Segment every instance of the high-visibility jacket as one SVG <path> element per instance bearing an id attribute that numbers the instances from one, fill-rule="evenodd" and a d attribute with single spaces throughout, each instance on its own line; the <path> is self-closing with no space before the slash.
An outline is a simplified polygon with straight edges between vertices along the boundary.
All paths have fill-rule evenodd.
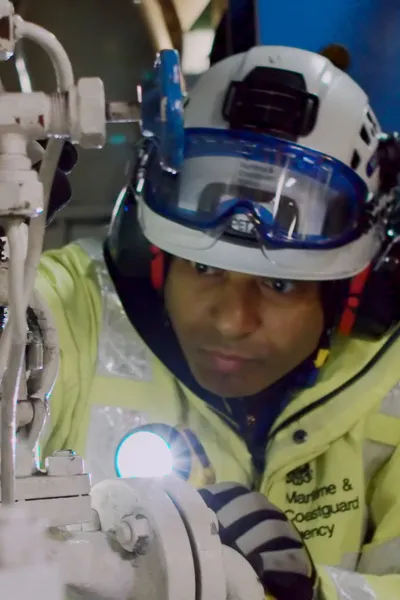
<path id="1" fill-rule="evenodd" d="M 209 482 L 229 480 L 256 487 L 288 515 L 301 534 L 311 553 L 321 577 L 323 594 L 328 599 L 387 600 L 400 598 L 400 396 L 398 361 L 400 354 L 400 336 L 395 330 L 383 340 L 375 342 L 352 339 L 336 339 L 330 357 L 315 387 L 300 392 L 278 418 L 274 428 L 290 420 L 267 444 L 265 473 L 256 478 L 247 446 L 234 430 L 170 373 L 144 344 L 126 317 L 102 258 L 101 246 L 97 242 L 83 241 L 43 255 L 36 287 L 52 309 L 58 329 L 61 352 L 60 373 L 50 401 L 51 421 L 43 453 L 48 454 L 58 449 L 72 448 L 84 457 L 94 481 L 116 476 L 115 461 L 117 449 L 127 434 L 142 426 L 165 425 L 184 437 L 191 454 L 189 480 L 199 487 Z M 305 410 L 315 403 L 314 410 Z"/>

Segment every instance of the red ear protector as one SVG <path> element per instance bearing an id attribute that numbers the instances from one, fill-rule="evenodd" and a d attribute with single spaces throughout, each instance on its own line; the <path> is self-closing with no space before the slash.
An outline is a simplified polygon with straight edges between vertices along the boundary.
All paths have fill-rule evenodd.
<path id="1" fill-rule="evenodd" d="M 154 245 L 150 245 L 150 249 L 152 256 L 150 263 L 150 275 L 152 287 L 157 291 L 161 291 L 164 285 L 165 265 L 165 256 L 164 252 Z"/>
<path id="2" fill-rule="evenodd" d="M 383 244 L 381 252 L 376 258 L 366 269 L 351 280 L 344 310 L 342 314 L 338 329 L 340 333 L 347 335 L 351 333 L 358 336 L 378 339 L 387 333 L 389 329 L 400 322 L 400 237 L 398 233 L 400 229 L 400 198 L 398 192 L 399 184 L 398 180 L 400 171 L 400 141 L 397 133 L 383 137 L 378 145 L 377 160 L 380 170 L 380 192 L 384 194 L 393 194 L 393 201 L 391 211 L 386 218 L 386 239 Z"/>
<path id="3" fill-rule="evenodd" d="M 338 326 L 338 332 L 343 335 L 349 335 L 353 330 L 357 318 L 357 314 L 360 304 L 360 300 L 371 271 L 371 264 L 366 269 L 357 275 L 351 280 L 345 306 Z"/>

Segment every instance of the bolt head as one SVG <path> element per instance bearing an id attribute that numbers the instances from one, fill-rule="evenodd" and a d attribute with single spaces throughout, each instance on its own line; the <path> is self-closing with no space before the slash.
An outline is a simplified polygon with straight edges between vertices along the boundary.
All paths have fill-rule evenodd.
<path id="1" fill-rule="evenodd" d="M 148 548 L 151 536 L 151 530 L 149 522 L 145 516 L 139 514 L 137 515 L 131 515 L 124 517 L 116 531 L 116 536 L 118 541 L 123 548 L 129 552 L 137 554 L 145 554 Z"/>

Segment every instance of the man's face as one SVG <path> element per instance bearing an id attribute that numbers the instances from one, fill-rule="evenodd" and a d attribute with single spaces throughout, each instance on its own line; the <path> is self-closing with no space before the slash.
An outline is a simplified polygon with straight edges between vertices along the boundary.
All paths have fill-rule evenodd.
<path id="1" fill-rule="evenodd" d="M 317 283 L 270 279 L 211 268 L 177 258 L 172 261 L 166 284 L 165 294 L 167 311 L 189 366 L 198 383 L 211 392 L 224 397 L 239 397 L 253 395 L 268 387 L 296 367 L 315 350 L 323 329 L 323 312 Z"/>

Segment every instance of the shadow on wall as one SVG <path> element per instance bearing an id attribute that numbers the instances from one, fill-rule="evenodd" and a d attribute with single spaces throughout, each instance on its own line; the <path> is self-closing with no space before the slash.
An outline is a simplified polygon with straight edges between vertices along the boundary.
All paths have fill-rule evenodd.
<path id="1" fill-rule="evenodd" d="M 38 23 L 55 34 L 64 46 L 71 60 L 76 78 L 84 76 L 99 76 L 105 84 L 107 100 L 131 100 L 136 98 L 136 86 L 142 73 L 152 65 L 154 53 L 137 5 L 131 0 L 118 0 L 117 10 L 114 3 L 101 0 L 39 0 L 30 0 L 21 3 L 20 13 L 25 19 Z M 132 144 L 137 140 L 137 126 L 114 125 L 108 128 L 108 146 L 100 151 L 80 151 L 78 164 L 71 177 L 73 200 L 50 229 L 46 243 L 47 247 L 61 244 L 69 239 L 92 233 L 102 228 L 109 219 L 116 198 L 126 179 L 127 167 L 130 161 Z M 56 87 L 51 63 L 40 48 L 27 41 L 23 45 L 33 89 L 51 92 Z M 6 75 L 2 77 L 7 90 L 18 89 L 13 65 L 9 64 Z"/>

